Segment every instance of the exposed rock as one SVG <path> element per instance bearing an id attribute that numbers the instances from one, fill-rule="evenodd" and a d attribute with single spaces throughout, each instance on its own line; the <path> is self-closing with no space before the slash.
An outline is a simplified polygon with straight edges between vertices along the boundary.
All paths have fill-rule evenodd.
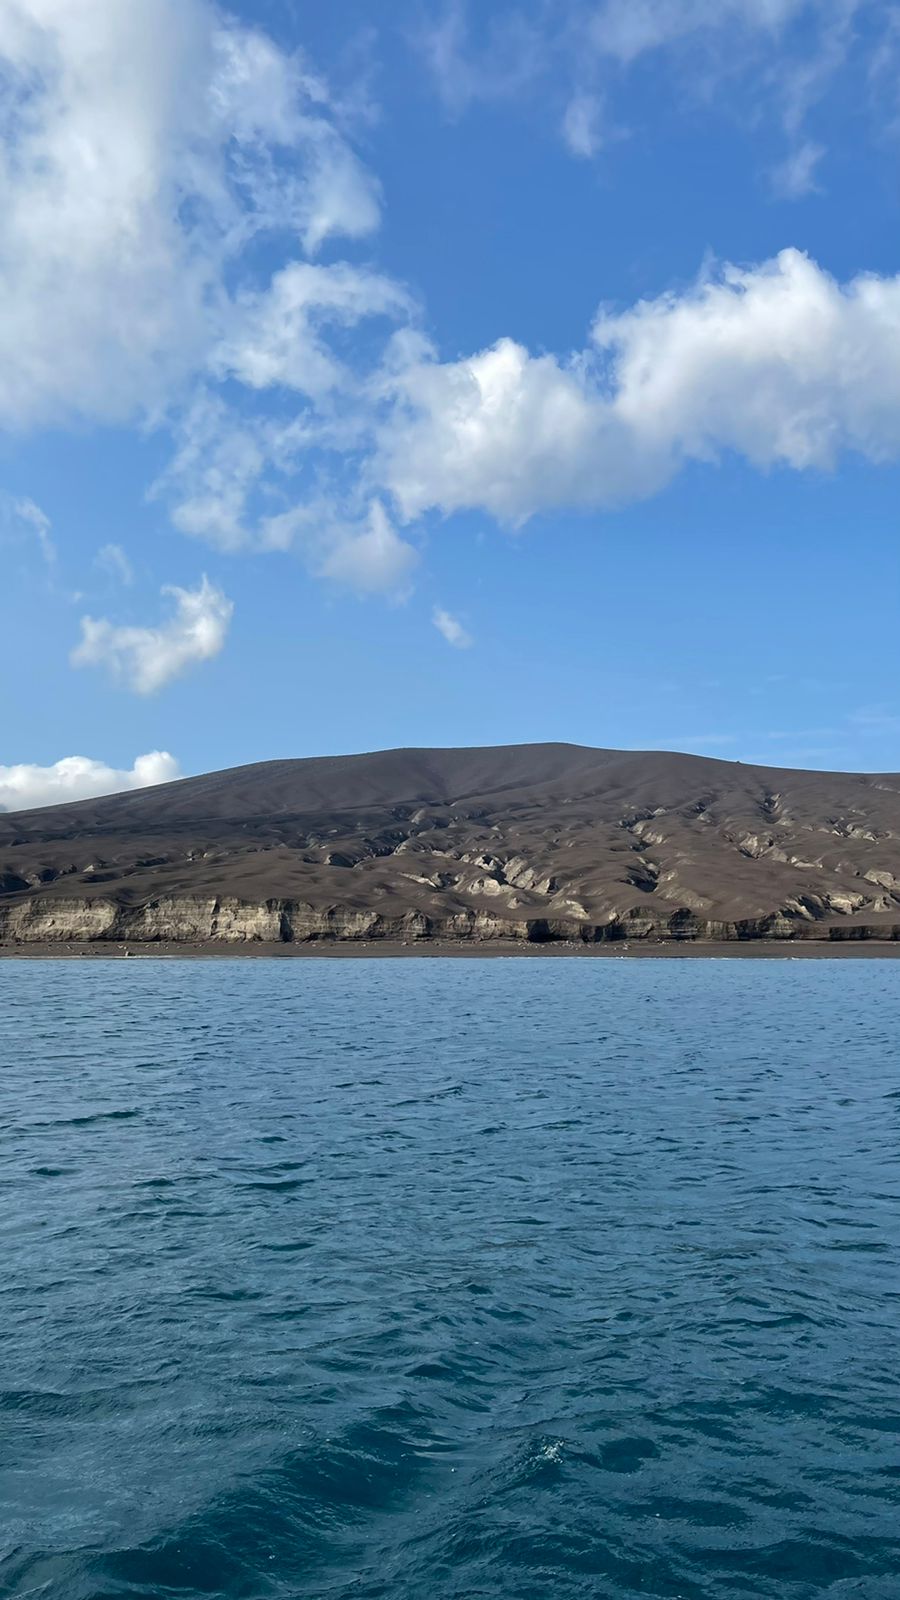
<path id="1" fill-rule="evenodd" d="M 885 889 L 890 890 L 900 887 L 900 882 L 891 871 L 870 868 L 862 874 L 865 880 Z"/>

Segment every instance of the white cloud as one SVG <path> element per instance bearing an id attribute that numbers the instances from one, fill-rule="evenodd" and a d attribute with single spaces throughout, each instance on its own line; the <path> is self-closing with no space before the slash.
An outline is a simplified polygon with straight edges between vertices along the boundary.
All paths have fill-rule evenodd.
<path id="1" fill-rule="evenodd" d="M 0 72 L 5 90 L 0 129 L 0 425 L 15 429 L 80 416 L 110 422 L 159 411 L 203 368 L 230 319 L 227 274 L 258 233 L 271 228 L 292 231 L 312 253 L 331 235 L 361 237 L 379 223 L 379 192 L 330 118 L 327 92 L 296 57 L 286 55 L 259 32 L 226 21 L 211 0 L 0 0 Z"/>
<path id="2" fill-rule="evenodd" d="M 82 641 L 71 654 L 75 666 L 96 665 L 104 666 L 136 692 L 143 694 L 153 693 L 200 662 L 214 658 L 223 648 L 233 612 L 233 603 L 204 576 L 197 591 L 168 586 L 161 593 L 174 599 L 174 616 L 158 627 L 116 625 L 105 619 L 82 618 Z"/>
<path id="3" fill-rule="evenodd" d="M 114 543 L 110 543 L 99 549 L 95 558 L 95 564 L 109 576 L 126 587 L 132 585 L 134 581 L 134 571 L 131 563 L 122 547 Z"/>
<path id="4" fill-rule="evenodd" d="M 602 4 L 591 7 L 584 32 L 596 52 L 629 64 L 646 52 L 660 49 L 688 36 L 710 32 L 727 32 L 733 44 L 735 27 L 771 34 L 776 33 L 800 13 L 829 10 L 827 0 L 747 0 L 606 0 Z"/>
<path id="5" fill-rule="evenodd" d="M 800 251 L 786 249 L 770 262 L 748 269 L 726 267 L 719 277 L 702 282 L 690 294 L 642 303 L 621 317 L 601 315 L 594 327 L 594 344 L 611 355 L 615 414 L 652 451 L 662 450 L 673 465 L 685 457 L 708 459 L 727 449 L 740 452 L 758 466 L 829 467 L 845 449 L 879 462 L 895 457 L 900 446 L 900 279 L 863 275 L 842 286 Z"/>
<path id="6" fill-rule="evenodd" d="M 169 498 L 176 527 L 225 551 L 296 552 L 311 573 L 363 592 L 402 593 L 420 556 L 413 546 L 399 536 L 379 496 L 368 494 L 366 484 L 342 468 L 341 453 L 359 448 L 364 458 L 372 426 L 370 403 L 364 392 L 353 395 L 353 379 L 348 389 L 340 389 L 337 416 L 327 409 L 305 412 L 286 422 L 267 419 L 243 420 L 217 397 L 202 394 L 181 424 L 181 448 L 154 492 Z M 310 482 L 304 472 L 306 454 L 314 443 L 336 451 L 335 483 L 320 460 L 318 476 Z"/>
<path id="7" fill-rule="evenodd" d="M 181 776 L 178 762 L 167 752 L 156 751 L 138 757 L 131 769 L 117 770 L 100 761 L 82 756 L 66 757 L 49 766 L 25 764 L 0 766 L 0 812 L 15 811 L 70 802 L 174 781 Z"/>
<path id="8" fill-rule="evenodd" d="M 589 378 L 582 363 L 563 364 L 553 356 L 534 356 L 514 341 L 505 338 L 486 351 L 454 363 L 421 362 L 393 378 L 398 405 L 380 432 L 379 474 L 408 521 L 435 507 L 445 513 L 480 507 L 505 522 L 518 524 L 540 510 L 566 505 L 590 505 L 632 497 L 640 483 L 647 493 L 652 487 L 646 476 L 646 454 Z"/>
<path id="9" fill-rule="evenodd" d="M 806 139 L 801 145 L 791 152 L 772 172 L 772 183 L 776 194 L 784 199 L 793 200 L 818 191 L 816 171 L 825 153 L 824 147 Z"/>
<path id="10" fill-rule="evenodd" d="M 472 637 L 458 619 L 441 607 L 435 607 L 433 612 L 432 619 L 433 624 L 438 631 L 451 646 L 460 649 L 470 648 L 474 642 Z"/>
<path id="11" fill-rule="evenodd" d="M 760 467 L 829 468 L 845 450 L 878 462 L 900 457 L 900 278 L 861 276 L 842 286 L 804 255 L 789 249 L 767 264 L 745 270 L 727 266 L 686 293 L 640 303 L 618 316 L 603 311 L 594 325 L 592 347 L 566 361 L 531 353 L 509 339 L 452 364 L 420 357 L 389 377 L 396 407 L 380 429 L 377 471 L 408 520 L 433 507 L 446 513 L 478 507 L 513 525 L 554 506 L 611 506 L 655 493 L 690 459 L 710 461 L 735 451 Z"/>
<path id="12" fill-rule="evenodd" d="M 280 385 L 317 398 L 350 382 L 350 373 L 321 336 L 327 326 L 352 327 L 368 317 L 404 318 L 411 308 L 408 296 L 395 282 L 373 272 L 340 262 L 328 267 L 296 261 L 275 274 L 267 291 L 242 297 L 235 306 L 235 331 L 220 344 L 215 359 L 219 371 L 256 390 Z"/>
<path id="13" fill-rule="evenodd" d="M 179 421 L 176 434 L 178 447 L 171 463 L 150 492 L 152 498 L 165 496 L 171 504 L 172 521 L 180 531 L 225 551 L 236 551 L 254 542 L 247 521 L 249 500 L 267 466 L 266 430 L 263 421 L 238 417 L 219 396 L 201 389 Z"/>
<path id="14" fill-rule="evenodd" d="M 315 569 L 320 576 L 332 579 L 364 593 L 402 592 L 419 558 L 416 550 L 398 535 L 382 503 L 376 499 L 369 509 L 367 520 L 362 528 L 337 529 L 329 531 L 327 538 L 329 546 L 317 561 Z"/>
<path id="15" fill-rule="evenodd" d="M 586 159 L 594 157 L 603 145 L 603 105 L 598 95 L 579 90 L 569 101 L 564 114 L 562 128 L 564 141 L 573 155 Z"/>
<path id="16" fill-rule="evenodd" d="M 362 510 L 320 494 L 281 513 L 262 519 L 257 531 L 260 547 L 273 551 L 296 550 L 313 576 L 336 582 L 361 594 L 384 594 L 401 599 L 407 594 L 412 573 L 420 558 L 415 547 L 399 535 L 382 501 L 376 497 Z"/>
<path id="17" fill-rule="evenodd" d="M 610 127 L 635 116 L 636 98 L 628 93 L 629 74 L 649 56 L 659 61 L 654 97 L 668 93 L 678 101 L 689 95 L 706 108 L 720 109 L 756 135 L 762 107 L 770 124 L 780 126 L 790 144 L 784 167 L 787 180 L 793 164 L 799 171 L 813 146 L 802 130 L 809 112 L 829 91 L 838 73 L 853 59 L 867 60 L 874 71 L 885 58 L 894 67 L 893 50 L 886 47 L 894 16 L 889 0 L 561 0 L 524 10 L 517 0 L 495 0 L 486 26 L 483 9 L 459 0 L 433 0 L 431 24 L 419 33 L 420 49 L 443 103 L 458 114 L 475 101 L 528 95 L 533 106 L 557 108 L 561 85 L 564 105 L 560 125 L 563 140 L 575 157 L 592 157 L 600 147 L 599 106 L 610 99 Z M 856 25 L 865 12 L 866 28 Z"/>
<path id="18" fill-rule="evenodd" d="M 279 232 L 311 258 L 328 238 L 361 238 L 379 223 L 380 190 L 353 153 L 325 84 L 261 33 L 228 20 L 210 0 L 0 0 L 0 76 L 8 93 L 0 117 L 0 425 L 145 417 L 171 429 L 176 456 L 156 487 L 177 528 L 222 550 L 295 550 L 313 574 L 367 591 L 403 592 L 419 556 L 395 525 L 428 512 L 482 508 L 510 525 L 557 506 L 610 506 L 658 491 L 686 461 L 737 451 L 759 465 L 828 466 L 845 449 L 882 461 L 900 453 L 900 280 L 863 276 L 842 287 L 795 250 L 757 268 L 727 268 L 688 291 L 599 316 L 589 348 L 570 355 L 536 354 L 508 338 L 456 361 L 441 362 L 415 330 L 415 307 L 403 286 L 368 267 L 293 258 L 259 282 L 260 234 Z M 780 85 L 784 125 L 794 146 L 775 181 L 794 194 L 813 183 L 820 149 L 802 136 L 802 119 L 840 55 L 857 0 L 582 0 L 539 10 L 555 18 L 549 47 L 517 6 L 485 15 L 454 0 L 425 44 L 451 105 L 520 89 L 565 50 L 569 68 L 564 134 L 573 152 L 587 158 L 600 146 L 607 79 L 646 53 L 701 39 L 770 41 L 800 17 L 816 23 L 821 46 Z M 144 694 L 223 647 L 232 605 L 207 582 L 197 591 L 173 590 L 175 616 L 156 629 L 85 617 L 75 662 L 103 663 Z M 52 556 L 48 522 L 34 502 L 16 502 L 15 524 Z M 127 584 L 131 564 L 116 545 L 97 558 Z"/>
<path id="19" fill-rule="evenodd" d="M 52 567 L 58 558 L 56 548 L 51 538 L 51 522 L 45 512 L 30 498 L 0 494 L 0 537 L 17 542 L 23 541 L 35 543 L 47 566 Z"/>
<path id="20" fill-rule="evenodd" d="M 312 169 L 308 182 L 302 227 L 302 238 L 305 250 L 314 255 L 327 239 L 336 235 L 360 239 L 375 230 L 379 224 L 381 211 L 379 186 L 340 137 L 323 123 L 319 123 L 312 139 Z"/>
<path id="21" fill-rule="evenodd" d="M 486 39 L 479 48 L 472 42 L 469 9 L 466 0 L 442 0 L 434 21 L 419 30 L 418 43 L 445 107 L 453 114 L 461 114 L 472 102 L 510 97 L 523 89 L 541 70 L 541 38 L 539 29 L 516 8 L 489 18 Z"/>
<path id="22" fill-rule="evenodd" d="M 298 547 L 314 570 L 364 588 L 397 587 L 417 558 L 367 492 L 310 480 L 309 448 L 323 442 L 340 457 L 354 445 L 355 406 L 366 420 L 360 355 L 350 351 L 346 333 L 367 318 L 406 323 L 414 308 L 404 287 L 366 267 L 292 259 L 259 283 L 260 235 L 281 235 L 291 256 L 314 255 L 328 239 L 364 237 L 380 223 L 380 186 L 357 159 L 345 134 L 347 115 L 299 54 L 287 54 L 260 32 L 229 19 L 212 0 L 82 0 L 0 0 L 0 75 L 6 94 L 0 129 L 0 429 L 88 421 L 147 421 L 172 431 L 176 456 L 151 494 L 166 500 L 179 530 L 226 550 Z M 176 617 L 162 629 L 127 628 L 86 617 L 75 662 L 103 661 L 144 693 L 221 647 L 229 620 L 208 587 L 193 610 L 190 596 L 175 590 Z M 43 513 L 23 501 L 8 516 L 52 550 Z M 121 547 L 108 544 L 96 557 L 101 568 L 127 586 L 134 574 Z M 290 415 L 276 393 L 267 414 L 257 398 L 265 391 L 292 391 L 305 402 Z M 362 341 L 371 367 L 380 360 L 378 334 Z M 317 506 L 325 500 L 330 511 L 312 527 Z"/>
<path id="23" fill-rule="evenodd" d="M 243 294 L 234 304 L 229 331 L 214 353 L 213 366 L 219 378 L 234 379 L 252 391 L 287 390 L 303 395 L 307 403 L 297 412 L 253 410 L 231 404 L 209 387 L 200 388 L 177 422 L 175 456 L 150 493 L 167 501 L 176 527 L 223 550 L 313 550 L 323 564 L 322 546 L 341 546 L 327 568 L 344 570 L 345 523 L 358 521 L 365 495 L 346 487 L 346 459 L 366 446 L 371 426 L 369 382 L 358 353 L 354 367 L 329 344 L 329 333 L 346 342 L 345 331 L 366 320 L 388 320 L 388 327 L 369 341 L 368 362 L 377 369 L 384 350 L 384 334 L 413 315 L 414 306 L 404 287 L 381 275 L 342 262 L 326 267 L 295 261 L 275 274 L 265 292 Z M 389 564 L 396 569 L 399 555 L 410 548 L 396 541 Z M 376 541 L 370 530 L 364 536 L 360 552 L 373 551 Z M 320 452 L 312 479 L 308 462 L 315 448 Z M 334 470 L 324 460 L 330 452 Z"/>

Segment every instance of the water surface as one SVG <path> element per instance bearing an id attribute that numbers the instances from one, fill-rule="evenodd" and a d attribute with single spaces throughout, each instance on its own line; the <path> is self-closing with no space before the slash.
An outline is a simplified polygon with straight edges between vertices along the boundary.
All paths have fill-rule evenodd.
<path id="1" fill-rule="evenodd" d="M 900 1588 L 900 1071 L 900 965 L 872 961 L 473 961 L 5 962 L 0 966 L 0 1593 L 68 1600 L 327 1596 L 361 1600 L 553 1600 L 557 1597 L 846 1597 L 895 1600 Z"/>

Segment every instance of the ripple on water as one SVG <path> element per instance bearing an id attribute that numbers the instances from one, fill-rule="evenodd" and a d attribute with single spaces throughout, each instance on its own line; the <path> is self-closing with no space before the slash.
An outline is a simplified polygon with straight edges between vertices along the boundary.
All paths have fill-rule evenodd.
<path id="1" fill-rule="evenodd" d="M 900 966 L 884 963 L 168 962 L 4 964 L 0 966 L 2 1323 L 0 1592 L 56 1600 L 342 1597 L 357 1600 L 537 1600 L 647 1597 L 896 1600 L 900 1552 L 900 1410 L 895 1393 L 900 1224 L 897 1145 Z"/>

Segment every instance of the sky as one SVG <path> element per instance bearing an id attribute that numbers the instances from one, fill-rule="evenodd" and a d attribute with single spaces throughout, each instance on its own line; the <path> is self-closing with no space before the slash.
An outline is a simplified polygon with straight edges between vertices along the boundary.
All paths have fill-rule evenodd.
<path id="1" fill-rule="evenodd" d="M 612 748 L 665 748 L 775 766 L 900 770 L 900 9 L 893 0 L 398 0 L 234 0 L 0 0 L 0 810 L 42 804 L 265 759 L 398 747 L 564 740 Z"/>

